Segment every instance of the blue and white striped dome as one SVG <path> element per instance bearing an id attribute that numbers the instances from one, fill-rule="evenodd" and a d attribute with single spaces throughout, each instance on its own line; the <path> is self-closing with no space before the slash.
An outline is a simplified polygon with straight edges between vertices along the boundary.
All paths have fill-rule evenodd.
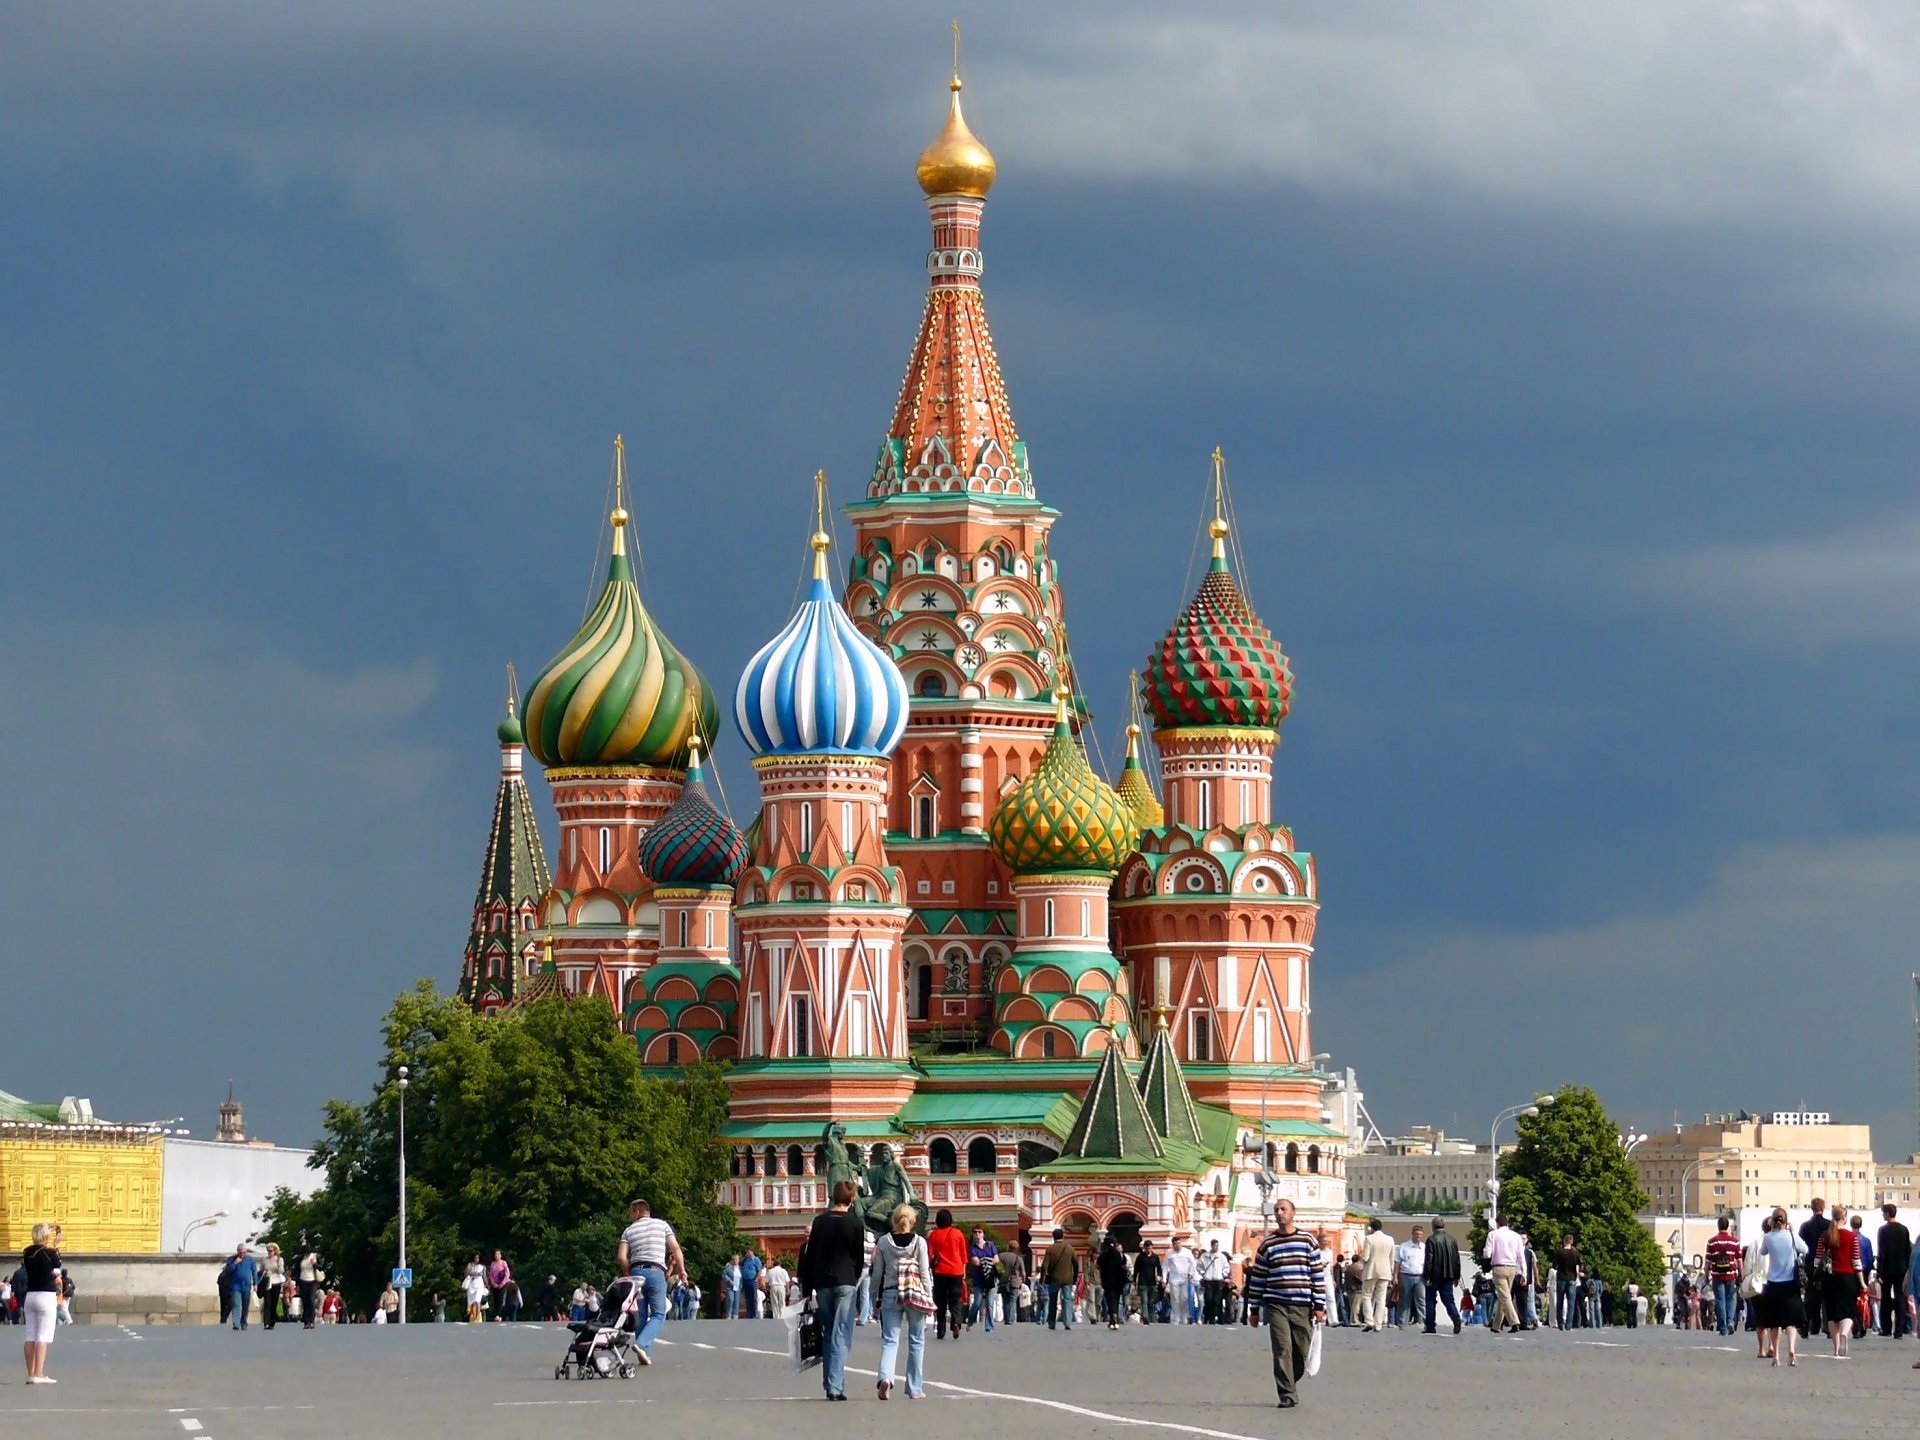
<path id="1" fill-rule="evenodd" d="M 891 656 L 860 633 L 821 575 L 815 574 L 805 600 L 785 628 L 752 658 L 735 691 L 735 719 L 746 744 L 756 755 L 845 754 L 886 757 L 899 742 L 908 720 L 908 697 L 904 678 Z"/>

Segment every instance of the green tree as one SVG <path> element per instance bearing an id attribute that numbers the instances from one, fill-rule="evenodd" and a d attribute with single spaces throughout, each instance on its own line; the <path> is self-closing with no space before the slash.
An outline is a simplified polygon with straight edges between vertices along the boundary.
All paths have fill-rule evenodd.
<path id="1" fill-rule="evenodd" d="M 728 1252 L 742 1243 L 732 1213 L 715 1198 L 728 1170 L 727 1152 L 715 1142 L 726 1117 L 728 1090 L 718 1067 L 697 1067 L 675 1081 L 643 1075 L 636 1048 L 603 1001 L 554 998 L 485 1018 L 424 982 L 396 999 L 385 1020 L 386 1052 L 372 1097 L 364 1105 L 330 1100 L 313 1163 L 326 1174 L 325 1184 L 305 1201 L 277 1194 L 262 1213 L 265 1237 L 287 1246 L 312 1237 L 351 1308 L 369 1307 L 383 1286 L 397 1251 L 399 1068 L 407 1065 L 408 1256 L 421 1291 L 453 1290 L 471 1253 L 504 1250 L 530 1300 L 548 1272 L 568 1283 L 609 1279 L 628 1200 L 639 1193 L 676 1229 L 693 1275 L 711 1293 Z"/>
<path id="2" fill-rule="evenodd" d="M 1631 1277 L 1646 1291 L 1659 1286 L 1664 1266 L 1658 1246 L 1637 1215 L 1650 1203 L 1618 1138 L 1618 1130 L 1591 1089 L 1568 1085 L 1534 1115 L 1519 1117 L 1517 1148 L 1499 1158 L 1499 1212 L 1515 1229 L 1530 1235 L 1542 1260 L 1558 1247 L 1563 1236 L 1572 1234 L 1587 1266 L 1605 1280 L 1610 1296 L 1617 1296 Z M 1476 1206 L 1469 1240 L 1475 1251 L 1483 1249 L 1487 1228 L 1483 1206 Z"/>

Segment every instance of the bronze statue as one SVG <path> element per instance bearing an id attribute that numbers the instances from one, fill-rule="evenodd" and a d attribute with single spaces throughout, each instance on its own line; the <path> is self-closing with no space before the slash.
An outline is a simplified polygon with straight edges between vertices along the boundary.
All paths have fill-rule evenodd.
<path id="1" fill-rule="evenodd" d="M 826 1157 L 825 1179 L 829 1193 L 842 1178 L 854 1181 L 858 1191 L 854 1209 L 868 1229 L 878 1236 L 890 1233 L 892 1213 L 902 1204 L 912 1205 L 918 1217 L 916 1229 L 925 1230 L 928 1207 L 915 1195 L 913 1183 L 886 1142 L 876 1142 L 869 1150 L 870 1163 L 863 1173 L 854 1163 L 847 1148 L 845 1126 L 831 1121 L 823 1128 L 822 1141 Z"/>

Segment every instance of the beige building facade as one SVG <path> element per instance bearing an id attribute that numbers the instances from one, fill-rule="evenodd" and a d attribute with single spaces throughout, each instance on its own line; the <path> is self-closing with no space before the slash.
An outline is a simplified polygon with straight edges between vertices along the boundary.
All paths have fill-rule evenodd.
<path id="1" fill-rule="evenodd" d="M 1853 1208 L 1880 1204 L 1869 1126 L 1809 1122 L 1802 1112 L 1774 1119 L 1727 1117 L 1687 1126 L 1674 1133 L 1648 1137 L 1629 1152 L 1635 1171 L 1657 1214 L 1717 1215 L 1736 1214 L 1744 1207 L 1772 1206 L 1805 1207 L 1814 1197 Z M 1920 1167 L 1907 1166 L 1906 1174 L 1920 1173 Z"/>
<path id="2" fill-rule="evenodd" d="M 1489 1198 L 1488 1184 L 1493 1164 L 1490 1152 L 1465 1140 L 1448 1137 L 1441 1131 L 1419 1126 L 1405 1135 L 1347 1157 L 1347 1196 L 1349 1205 L 1365 1209 L 1386 1210 L 1399 1197 L 1424 1197 L 1427 1209 L 1442 1201 L 1455 1202 L 1467 1209 Z"/>

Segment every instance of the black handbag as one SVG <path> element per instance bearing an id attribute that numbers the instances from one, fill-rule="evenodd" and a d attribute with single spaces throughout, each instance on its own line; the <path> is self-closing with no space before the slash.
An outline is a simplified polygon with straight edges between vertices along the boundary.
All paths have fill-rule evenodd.
<path id="1" fill-rule="evenodd" d="M 806 1313 L 801 1319 L 799 1330 L 799 1360 L 802 1367 L 822 1363 L 824 1359 L 824 1328 L 820 1314 L 816 1310 Z"/>

